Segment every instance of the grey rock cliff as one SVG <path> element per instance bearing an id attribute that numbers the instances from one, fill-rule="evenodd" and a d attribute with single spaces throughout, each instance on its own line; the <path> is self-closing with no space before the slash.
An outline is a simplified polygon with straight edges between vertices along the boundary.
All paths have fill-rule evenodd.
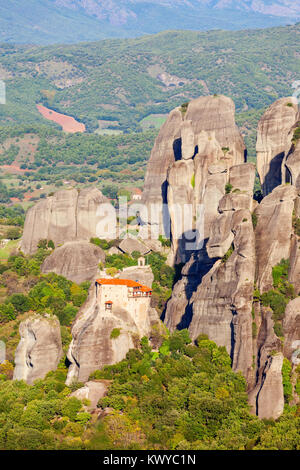
<path id="1" fill-rule="evenodd" d="M 257 166 L 264 195 L 268 194 L 277 186 L 286 181 L 282 177 L 282 164 L 291 147 L 292 138 L 291 129 L 295 124 L 299 115 L 297 102 L 296 98 L 290 97 L 279 99 L 269 107 L 259 122 L 258 127 L 256 151 L 257 151 Z"/>
<path id="2" fill-rule="evenodd" d="M 63 354 L 61 340 L 60 325 L 58 319 L 53 316 L 43 317 L 39 315 L 34 315 L 21 323 L 19 328 L 21 339 L 16 350 L 15 361 L 14 380 L 23 380 L 31 385 L 35 380 L 44 378 L 49 371 L 56 369 Z"/>
<path id="3" fill-rule="evenodd" d="M 196 339 L 200 334 L 206 334 L 220 346 L 225 346 L 231 356 L 234 370 L 241 370 L 246 378 L 250 378 L 252 359 L 252 320 L 251 315 L 255 264 L 254 235 L 252 226 L 250 210 L 241 209 L 234 212 L 231 217 L 230 230 L 233 235 L 232 243 L 234 248 L 232 253 L 226 262 L 217 261 L 212 268 L 203 278 L 199 286 L 191 299 L 193 315 L 189 330 L 192 339 Z M 227 246 L 223 246 L 224 255 Z"/>
<path id="4" fill-rule="evenodd" d="M 101 205 L 109 202 L 98 189 L 94 188 L 91 189 L 87 188 L 79 191 L 75 189 L 67 190 L 61 190 L 30 208 L 26 216 L 21 245 L 21 250 L 26 254 L 30 254 L 35 252 L 39 241 L 43 239 L 52 240 L 57 247 L 65 242 L 79 240 L 88 240 L 92 237 L 97 236 L 97 226 L 105 216 L 97 215 L 97 211 Z"/>
<path id="5" fill-rule="evenodd" d="M 284 355 L 291 361 L 295 352 L 298 359 L 297 363 L 300 363 L 298 355 L 300 351 L 300 297 L 297 297 L 289 302 L 286 309 L 284 318 L 283 323 L 283 328 L 285 340 L 284 343 Z"/>
<path id="6" fill-rule="evenodd" d="M 150 266 L 133 266 L 123 269 L 123 270 L 118 276 L 119 279 L 129 279 L 140 283 L 151 288 L 154 280 L 154 276 L 152 270 Z"/>
<path id="7" fill-rule="evenodd" d="M 216 212 L 219 199 L 224 195 L 224 189 L 227 179 L 226 173 L 231 166 L 243 163 L 245 159 L 245 146 L 241 135 L 235 123 L 235 108 L 232 100 L 223 96 L 208 96 L 193 100 L 189 103 L 186 113 L 178 108 L 171 112 L 167 121 L 161 130 L 155 144 L 148 164 L 142 201 L 150 207 L 150 204 L 155 203 L 159 205 L 168 203 L 169 208 L 179 201 L 189 203 L 200 204 L 206 202 L 206 217 L 208 226 Z M 161 212 L 155 222 L 161 230 L 165 228 L 167 235 L 169 228 L 166 222 L 166 213 L 162 214 L 162 209 L 157 210 Z M 174 259 L 177 261 L 182 257 L 175 252 L 181 249 L 175 240 L 173 248 Z M 174 229 L 174 212 L 171 216 L 171 227 Z"/>
<path id="8" fill-rule="evenodd" d="M 269 358 L 264 368 L 262 383 L 257 398 L 257 414 L 260 419 L 278 419 L 283 412 L 284 406 L 284 396 L 282 380 L 282 374 L 283 354 L 279 353 L 274 356 Z"/>
<path id="9" fill-rule="evenodd" d="M 289 259 L 291 251 L 291 240 L 293 231 L 292 222 L 292 217 L 297 197 L 297 191 L 295 187 L 290 185 L 282 185 L 275 188 L 272 193 L 265 197 L 257 208 L 255 212 L 257 216 L 257 226 L 255 230 L 256 248 L 256 273 L 257 285 L 261 292 L 265 292 L 271 289 L 273 285 L 272 274 L 272 267 L 279 263 L 283 259 Z"/>
<path id="10" fill-rule="evenodd" d="M 101 248 L 86 241 L 76 241 L 74 242 L 67 242 L 61 247 L 56 248 L 50 256 L 46 258 L 42 266 L 41 271 L 45 273 L 55 272 L 56 274 L 61 275 L 74 282 L 79 284 L 85 281 L 90 281 L 94 278 L 98 271 L 98 264 L 105 261 L 105 253 Z"/>

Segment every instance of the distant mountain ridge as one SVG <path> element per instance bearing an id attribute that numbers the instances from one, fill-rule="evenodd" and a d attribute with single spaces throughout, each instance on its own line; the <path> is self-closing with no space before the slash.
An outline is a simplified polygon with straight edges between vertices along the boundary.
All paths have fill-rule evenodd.
<path id="1" fill-rule="evenodd" d="M 293 16 L 300 17 L 300 4 L 297 5 L 294 1 L 288 0 L 171 0 L 77 0 L 53 0 L 56 5 L 76 10 L 83 9 L 88 15 L 92 15 L 101 20 L 107 19 L 113 24 L 116 22 L 120 24 L 126 23 L 129 18 L 136 18 L 140 7 L 145 4 L 161 6 L 171 8 L 190 8 L 191 11 L 203 7 L 209 8 L 212 10 L 224 10 L 229 9 L 275 16 L 292 18 Z"/>
<path id="2" fill-rule="evenodd" d="M 152 34 L 164 30 L 176 29 L 199 30 L 221 29 L 230 30 L 268 27 L 294 23 L 300 20 L 300 4 L 291 0 L 113 0 L 26 0 L 26 9 L 23 0 L 12 0 L 8 3 L 0 5 L 0 42 L 44 44 L 59 43 L 73 43 L 83 41 L 91 41 L 116 37 L 135 37 L 145 34 Z"/>

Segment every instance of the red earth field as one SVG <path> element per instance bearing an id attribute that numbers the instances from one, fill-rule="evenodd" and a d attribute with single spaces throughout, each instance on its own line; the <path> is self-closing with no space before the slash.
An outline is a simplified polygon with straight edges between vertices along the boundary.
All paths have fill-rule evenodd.
<path id="1" fill-rule="evenodd" d="M 72 133 L 81 132 L 85 132 L 86 129 L 84 124 L 77 121 L 72 117 L 53 111 L 49 109 L 42 105 L 37 105 L 37 108 L 44 118 L 55 122 L 60 125 L 65 132 Z"/>

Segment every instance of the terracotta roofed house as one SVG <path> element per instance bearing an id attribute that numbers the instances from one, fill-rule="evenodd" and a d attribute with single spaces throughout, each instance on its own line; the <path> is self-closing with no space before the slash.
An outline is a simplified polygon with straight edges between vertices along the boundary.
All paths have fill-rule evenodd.
<path id="1" fill-rule="evenodd" d="M 110 279 L 104 278 L 96 280 L 96 295 L 99 307 L 100 307 L 100 313 L 106 312 L 119 307 L 128 310 L 133 315 L 139 317 L 145 315 L 148 310 L 152 293 L 152 289 L 135 281 L 127 279 Z"/>

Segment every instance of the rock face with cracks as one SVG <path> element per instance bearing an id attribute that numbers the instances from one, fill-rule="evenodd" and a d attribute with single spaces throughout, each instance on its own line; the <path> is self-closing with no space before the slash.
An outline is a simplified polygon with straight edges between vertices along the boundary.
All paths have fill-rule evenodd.
<path id="1" fill-rule="evenodd" d="M 105 260 L 105 253 L 101 248 L 86 241 L 77 241 L 73 242 L 67 242 L 61 247 L 56 248 L 52 254 L 45 259 L 41 269 L 43 273 L 55 272 L 56 274 L 61 275 L 74 282 L 80 284 L 85 281 L 91 281 L 96 275 L 98 271 L 98 266 L 101 261 L 102 264 Z"/>
<path id="2" fill-rule="evenodd" d="M 60 325 L 58 319 L 53 316 L 43 317 L 39 315 L 35 315 L 22 322 L 19 329 L 21 338 L 16 351 L 15 358 L 14 380 L 24 380 L 30 385 L 37 379 L 43 379 L 49 371 L 56 369 L 63 354 L 60 329 Z"/>
<path id="3" fill-rule="evenodd" d="M 26 254 L 33 254 L 36 250 L 40 240 L 52 240 L 56 247 L 70 241 L 85 240 L 89 241 L 91 237 L 95 237 L 104 223 L 104 215 L 99 212 L 100 206 L 109 202 L 97 188 L 87 188 L 79 190 L 75 189 L 65 190 L 60 190 L 53 195 L 39 202 L 28 210 L 25 222 L 21 245 L 21 250 Z"/>
<path id="4" fill-rule="evenodd" d="M 269 195 L 264 198 L 256 210 L 257 224 L 255 231 L 256 247 L 256 275 L 258 287 L 262 293 L 271 289 L 273 285 L 272 274 L 272 267 L 279 263 L 283 259 L 289 259 L 291 252 L 291 243 L 293 231 L 292 218 L 297 197 L 297 191 L 295 187 L 291 185 L 282 185 L 275 188 Z"/>
<path id="5" fill-rule="evenodd" d="M 184 203 L 193 205 L 192 212 L 197 211 L 197 205 L 204 203 L 206 211 L 205 217 L 207 220 L 204 230 L 208 230 L 208 226 L 217 209 L 219 199 L 223 196 L 229 167 L 245 162 L 245 146 L 241 135 L 235 123 L 235 110 L 233 100 L 223 96 L 209 96 L 191 100 L 186 111 L 178 108 L 171 112 L 156 141 L 148 164 L 142 201 L 149 207 L 149 214 L 151 204 L 157 204 L 157 220 L 151 220 L 151 225 L 157 225 L 157 231 L 169 233 L 168 214 L 168 209 L 160 207 L 167 203 L 171 214 L 171 229 L 178 225 L 171 208 L 175 204 Z M 178 246 L 178 242 L 174 239 L 173 256 L 175 261 L 182 257 L 182 248 Z M 186 227 L 188 232 L 196 228 L 191 225 Z"/>
<path id="6" fill-rule="evenodd" d="M 288 97 L 279 99 L 269 107 L 259 122 L 258 127 L 256 151 L 257 151 L 257 167 L 264 195 L 269 194 L 277 186 L 286 181 L 282 177 L 282 165 L 289 152 L 291 146 L 293 134 L 291 130 L 299 118 L 298 106 L 296 98 L 292 97 Z"/>

